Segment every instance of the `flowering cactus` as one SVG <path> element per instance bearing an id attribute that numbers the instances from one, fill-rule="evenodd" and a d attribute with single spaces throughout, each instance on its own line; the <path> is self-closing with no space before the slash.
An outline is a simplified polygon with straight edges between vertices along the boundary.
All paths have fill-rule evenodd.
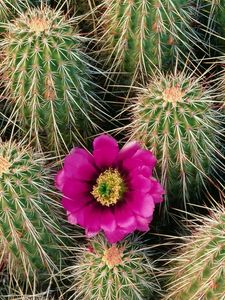
<path id="1" fill-rule="evenodd" d="M 163 200 L 162 196 L 163 190 L 160 185 L 152 176 L 152 172 L 156 162 L 155 158 L 150 151 L 143 150 L 138 143 L 132 142 L 125 146 L 119 151 L 118 145 L 115 139 L 107 135 L 102 135 L 94 139 L 93 146 L 93 155 L 84 149 L 74 148 L 64 160 L 64 167 L 59 172 L 56 178 L 56 185 L 63 195 L 62 203 L 68 214 L 68 221 L 73 224 L 78 224 L 85 228 L 87 236 L 92 236 L 103 230 L 109 242 L 113 243 L 121 240 L 128 234 L 136 230 L 147 231 L 153 216 L 155 205 Z"/>

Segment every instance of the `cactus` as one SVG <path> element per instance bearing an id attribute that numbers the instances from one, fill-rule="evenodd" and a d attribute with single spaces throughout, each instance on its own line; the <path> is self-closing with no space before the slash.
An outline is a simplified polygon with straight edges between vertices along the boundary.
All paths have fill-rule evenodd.
<path id="1" fill-rule="evenodd" d="M 0 28 L 0 32 L 4 31 L 5 26 L 4 23 L 10 20 L 16 16 L 19 12 L 21 12 L 27 8 L 30 3 L 30 0 L 3 0 L 5 1 L 0 1 L 0 23 L 1 21 Z"/>
<path id="2" fill-rule="evenodd" d="M 28 139 L 39 149 L 46 148 L 53 151 L 57 154 L 69 148 L 73 142 L 84 141 L 87 136 L 91 134 L 96 125 L 93 120 L 100 111 L 99 104 L 93 92 L 93 88 L 95 84 L 90 81 L 91 72 L 86 55 L 82 52 L 80 36 L 74 30 L 72 25 L 73 19 L 68 20 L 58 11 L 44 6 L 40 8 L 32 9 L 21 15 L 11 24 L 7 24 L 9 33 L 3 40 L 1 44 L 5 58 L 1 65 L 6 85 L 5 92 L 8 96 L 8 105 L 12 112 L 11 119 L 18 122 L 21 134 L 26 134 Z"/>
<path id="3" fill-rule="evenodd" d="M 31 149 L 26 148 L 19 144 L 11 142 L 2 142 L 0 146 L 0 247 L 1 251 L 0 256 L 0 265 L 2 270 L 5 269 L 10 276 L 10 282 L 15 282 L 17 287 L 18 282 L 25 282 L 25 286 L 32 288 L 32 285 L 36 286 L 35 282 L 38 277 L 46 279 L 50 273 L 52 276 L 57 269 L 56 265 L 61 254 L 60 247 L 62 246 L 60 236 L 61 234 L 57 220 L 53 213 L 54 209 L 54 202 L 50 200 L 50 187 L 49 176 L 43 167 L 43 158 L 33 153 Z"/>
<path id="4" fill-rule="evenodd" d="M 72 278 L 74 282 L 69 289 L 69 291 L 74 293 L 70 299 L 95 300 L 115 300 L 113 299 L 121 300 L 148 299 L 151 294 L 160 290 L 159 285 L 155 277 L 155 271 L 152 263 L 150 259 L 149 247 L 141 247 L 139 239 L 130 238 L 126 239 L 119 243 L 111 245 L 107 243 L 103 236 L 100 235 L 91 239 L 89 246 L 85 249 L 82 245 L 77 249 L 76 260 L 75 264 L 67 269 L 69 273 L 67 278 Z"/>
<path id="5" fill-rule="evenodd" d="M 166 192 L 165 210 L 172 205 L 187 210 L 186 206 L 187 202 L 193 202 L 192 195 L 196 195 L 200 191 L 205 180 L 210 180 L 208 176 L 215 167 L 222 167 L 222 162 L 218 162 L 218 158 L 222 158 L 220 151 L 220 142 L 223 135 L 221 126 L 222 116 L 219 111 L 212 109 L 214 88 L 208 89 L 203 88 L 201 79 L 191 77 L 184 72 L 180 73 L 156 76 L 135 98 L 132 113 L 132 121 L 128 127 L 129 128 L 127 136 L 131 139 L 139 140 L 147 148 L 152 151 L 157 158 L 157 174 Z"/>
<path id="6" fill-rule="evenodd" d="M 129 1 L 121 0 L 104 0 L 105 8 L 105 12 L 102 17 L 100 23 L 102 30 L 101 46 L 104 53 L 110 51 L 108 63 L 110 62 L 112 72 L 123 71 L 131 73 L 135 78 L 139 75 L 141 77 L 154 73 L 156 68 L 167 70 L 173 66 L 177 56 L 179 56 L 180 61 L 185 60 L 186 62 L 187 57 L 192 50 L 193 41 L 198 38 L 195 31 L 191 26 L 191 12 L 192 2 L 181 0 L 177 1 L 169 0 L 158 1 L 152 0 L 133 0 Z"/>
<path id="7" fill-rule="evenodd" d="M 212 209 L 210 216 L 199 216 L 191 225 L 192 231 L 194 227 L 194 234 L 188 237 L 182 238 L 182 242 L 186 242 L 179 247 L 179 253 L 170 259 L 171 270 L 168 271 L 171 281 L 168 285 L 168 295 L 163 299 L 174 300 L 197 300 L 201 299 L 208 300 L 225 299 L 225 238 L 224 234 L 225 228 L 225 211 L 224 207 L 220 207 Z"/>

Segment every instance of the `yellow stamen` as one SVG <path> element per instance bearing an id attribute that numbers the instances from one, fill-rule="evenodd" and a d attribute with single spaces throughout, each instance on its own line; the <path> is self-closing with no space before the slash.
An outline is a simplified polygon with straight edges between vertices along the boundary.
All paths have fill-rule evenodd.
<path id="1" fill-rule="evenodd" d="M 0 177 L 3 173 L 7 172 L 11 165 L 8 160 L 7 160 L 2 156 L 0 156 Z"/>
<path id="2" fill-rule="evenodd" d="M 100 203 L 105 206 L 115 205 L 122 197 L 125 191 L 125 188 L 123 179 L 120 174 L 118 170 L 113 170 L 111 168 L 100 174 L 100 176 L 98 177 L 96 185 L 93 187 L 92 194 L 96 200 Z"/>
<path id="3" fill-rule="evenodd" d="M 177 102 L 181 102 L 183 97 L 185 93 L 185 92 L 181 90 L 181 88 L 177 86 L 173 86 L 173 87 L 168 88 L 164 90 L 162 94 L 163 98 L 164 101 L 169 102 L 173 104 L 175 107 Z"/>
<path id="4" fill-rule="evenodd" d="M 118 248 L 114 245 L 113 246 L 109 248 L 104 251 L 104 255 L 102 259 L 108 266 L 109 267 L 111 268 L 115 266 L 123 264 L 122 263 L 122 258 L 123 250 Z"/>

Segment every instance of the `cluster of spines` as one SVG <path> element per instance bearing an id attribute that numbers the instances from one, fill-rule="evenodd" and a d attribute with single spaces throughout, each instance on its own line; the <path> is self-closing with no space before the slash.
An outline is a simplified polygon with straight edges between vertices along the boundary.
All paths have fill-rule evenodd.
<path id="1" fill-rule="evenodd" d="M 135 139 L 141 141 L 145 147 L 153 152 L 157 158 L 157 174 L 162 184 L 166 190 L 166 197 L 169 201 L 167 205 L 175 206 L 187 210 L 186 203 L 193 201 L 191 196 L 199 192 L 205 180 L 208 180 L 211 170 L 219 165 L 222 169 L 222 163 L 219 162 L 218 157 L 222 158 L 220 146 L 222 134 L 222 116 L 219 111 L 212 108 L 213 99 L 214 95 L 213 90 L 203 88 L 201 80 L 188 75 L 184 72 L 173 75 L 160 75 L 155 77 L 149 84 L 134 100 L 132 116 L 132 121 L 129 127 L 128 135 L 130 139 Z M 172 200 L 179 198 L 179 204 Z"/>
<path id="2" fill-rule="evenodd" d="M 78 143 L 79 141 L 83 143 L 86 137 L 91 134 L 96 126 L 95 122 L 93 121 L 100 112 L 100 105 L 93 92 L 94 86 L 91 82 L 91 74 L 90 65 L 85 54 L 81 51 L 81 37 L 74 31 L 72 19 L 68 20 L 62 15 L 60 11 L 53 10 L 45 6 L 37 9 L 30 9 L 26 13 L 22 14 L 12 23 L 8 25 L 8 34 L 3 40 L 1 44 L 4 55 L 4 60 L 1 65 L 5 86 L 6 84 L 5 92 L 9 99 L 8 104 L 10 110 L 12 111 L 11 118 L 14 122 L 17 122 L 21 132 L 39 149 L 49 149 L 54 151 L 58 154 L 63 150 L 67 149 L 74 142 Z M 95 117 L 93 112 L 95 108 Z"/>
<path id="3" fill-rule="evenodd" d="M 17 144 L 9 142 L 5 142 L 0 144 L 0 247 L 1 251 L 0 256 L 0 265 L 7 271 L 10 276 L 9 282 L 16 284 L 14 285 L 23 284 L 32 289 L 32 286 L 36 286 L 38 279 L 45 280 L 56 272 L 57 268 L 57 262 L 61 257 L 60 247 L 63 245 L 60 237 L 61 233 L 57 219 L 54 214 L 54 200 L 50 201 L 51 196 L 50 181 L 49 176 L 46 172 L 43 163 L 43 159 L 29 149 Z"/>
<path id="4" fill-rule="evenodd" d="M 27 8 L 29 4 L 31 4 L 29 0 L 5 0 L 0 2 L 0 22 L 1 22 L 0 26 L 0 30 L 1 32 L 3 28 L 4 30 L 4 23 L 6 23 L 13 18 L 19 13 L 26 9 Z"/>
<path id="5" fill-rule="evenodd" d="M 94 299 L 102 300 L 106 299 L 111 300 L 119 299 L 128 300 L 145 299 L 154 293 L 158 291 L 159 287 L 156 278 L 156 270 L 151 261 L 149 248 L 140 245 L 140 241 L 136 238 L 129 238 L 117 244 L 109 245 L 102 236 L 98 236 L 91 239 L 88 247 L 80 247 L 75 250 L 76 256 L 76 260 L 72 266 L 66 269 L 66 278 L 70 280 L 72 284 L 68 291 L 73 294 L 70 299 L 76 298 L 74 299 L 96 300 Z"/>
<path id="6" fill-rule="evenodd" d="M 169 265 L 171 269 L 167 271 L 171 281 L 168 285 L 168 293 L 164 299 L 183 300 L 193 300 L 202 299 L 206 300 L 217 299 L 225 299 L 225 239 L 224 235 L 225 225 L 225 214 L 224 207 L 220 207 L 217 203 L 217 208 L 211 210 L 211 216 L 200 216 L 192 223 L 190 228 L 193 233 L 192 236 L 182 238 L 182 244 L 178 247 L 179 251 L 176 256 L 172 257 Z"/>
<path id="7" fill-rule="evenodd" d="M 192 51 L 192 46 L 197 37 L 195 30 L 191 26 L 191 16 L 189 13 L 189 8 L 186 1 L 160 1 L 138 0 L 127 1 L 121 0 L 117 1 L 113 0 L 105 0 L 105 11 L 101 19 L 100 24 L 102 27 L 102 37 L 100 41 L 102 44 L 102 51 L 110 54 L 108 55 L 112 72 L 126 71 L 136 78 L 138 75 L 144 79 L 146 75 L 152 74 L 157 68 L 166 70 L 174 66 L 177 59 L 184 62 Z"/>

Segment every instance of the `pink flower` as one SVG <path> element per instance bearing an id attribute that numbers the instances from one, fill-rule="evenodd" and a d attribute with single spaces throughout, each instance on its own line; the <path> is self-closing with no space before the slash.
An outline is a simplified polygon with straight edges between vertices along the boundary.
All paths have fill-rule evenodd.
<path id="1" fill-rule="evenodd" d="M 110 136 L 105 134 L 95 138 L 93 145 L 93 155 L 86 150 L 79 148 L 75 148 L 65 157 L 63 169 L 59 171 L 56 177 L 56 186 L 63 193 L 62 203 L 68 215 L 68 221 L 73 224 L 77 224 L 86 229 L 87 236 L 92 236 L 103 230 L 109 242 L 114 243 L 121 240 L 130 233 L 136 230 L 145 231 L 149 230 L 149 223 L 152 221 L 155 204 L 159 203 L 163 200 L 162 196 L 164 192 L 161 186 L 152 176 L 152 171 L 157 161 L 150 151 L 142 149 L 137 142 L 132 142 L 126 145 L 120 150 L 116 140 Z"/>

